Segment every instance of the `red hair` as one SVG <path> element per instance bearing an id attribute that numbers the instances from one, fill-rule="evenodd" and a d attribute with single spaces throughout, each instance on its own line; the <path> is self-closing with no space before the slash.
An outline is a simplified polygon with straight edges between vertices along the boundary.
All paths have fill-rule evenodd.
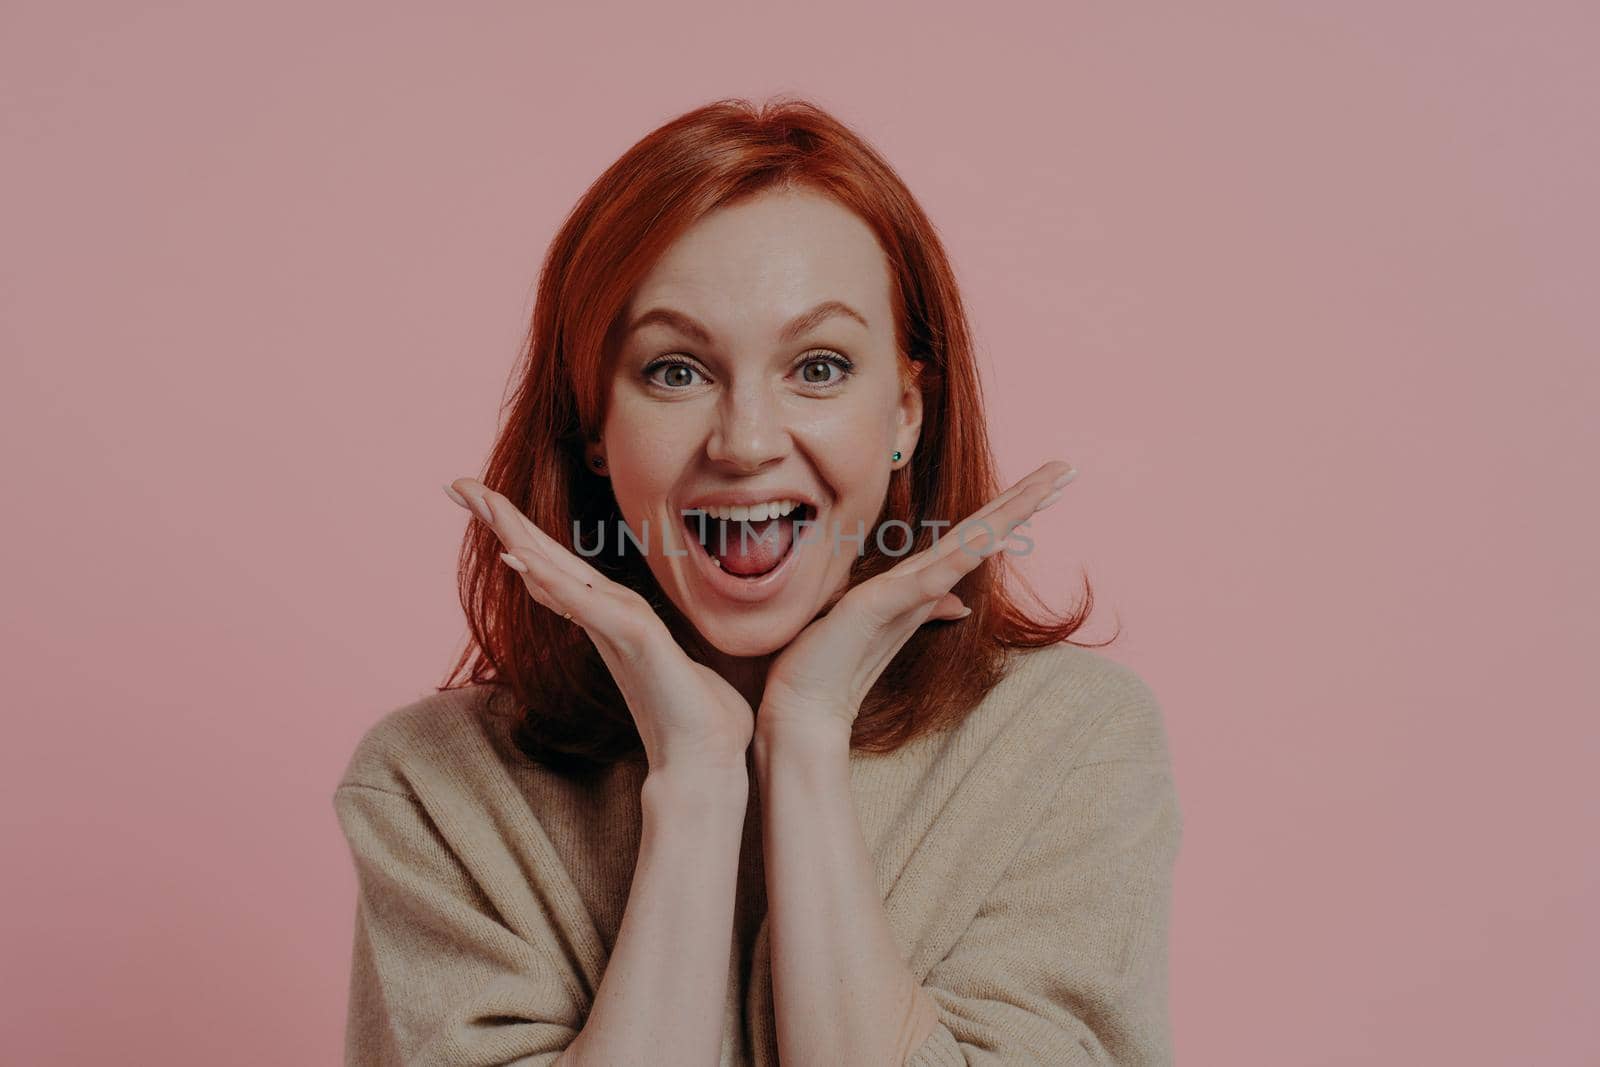
<path id="1" fill-rule="evenodd" d="M 916 520 L 923 516 L 967 517 L 1000 493 L 965 310 L 949 262 L 934 227 L 890 165 L 858 134 L 808 101 L 781 98 L 758 110 L 746 101 L 726 98 L 691 111 L 650 132 L 598 177 L 571 211 L 547 252 L 510 411 L 480 479 L 569 549 L 574 526 L 622 521 L 609 481 L 586 469 L 584 443 L 600 438 L 623 308 L 659 256 L 692 224 L 719 207 L 770 189 L 805 188 L 830 195 L 870 225 L 889 262 L 896 339 L 904 375 L 919 360 L 924 420 L 910 463 L 893 474 L 879 522 L 900 519 L 916 530 L 915 550 L 932 544 L 932 530 Z M 642 742 L 621 694 L 586 632 L 534 601 L 518 575 L 497 558 L 502 547 L 491 530 L 474 521 L 463 543 L 457 578 L 473 640 L 439 690 L 484 682 L 507 692 L 521 711 L 516 744 L 530 759 L 562 774 L 643 757 Z M 1088 581 L 1079 610 L 1060 617 L 1023 611 L 1005 582 L 1004 552 L 969 573 L 953 590 L 974 610 L 962 620 L 925 624 L 901 649 L 862 704 L 852 735 L 852 749 L 882 753 L 961 720 L 1003 676 L 1008 651 L 1070 641 L 1093 607 Z M 591 564 L 646 596 L 692 654 L 703 646 L 636 553 L 592 557 Z M 852 586 L 899 563 L 868 538 L 849 578 Z"/>

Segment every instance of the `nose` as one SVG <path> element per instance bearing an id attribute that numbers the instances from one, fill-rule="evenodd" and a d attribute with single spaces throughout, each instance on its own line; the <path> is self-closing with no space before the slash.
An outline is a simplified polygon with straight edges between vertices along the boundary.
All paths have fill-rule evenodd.
<path id="1" fill-rule="evenodd" d="M 749 387 L 727 391 L 722 398 L 707 446 L 708 457 L 713 461 L 730 467 L 741 473 L 756 471 L 787 454 L 790 442 L 788 429 L 783 419 L 781 406 L 771 392 L 752 382 Z"/>

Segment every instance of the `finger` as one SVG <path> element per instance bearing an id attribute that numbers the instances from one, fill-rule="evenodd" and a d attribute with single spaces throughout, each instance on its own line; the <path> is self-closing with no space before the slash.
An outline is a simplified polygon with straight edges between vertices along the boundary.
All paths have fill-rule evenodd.
<path id="1" fill-rule="evenodd" d="M 530 546 L 550 560 L 552 564 L 574 579 L 591 586 L 609 580 L 563 545 L 552 538 L 503 495 L 485 488 L 481 492 L 481 497 L 494 519 L 492 527 L 506 546 Z"/>
<path id="2" fill-rule="evenodd" d="M 524 583 L 537 601 L 569 619 L 584 629 L 610 663 L 614 663 L 618 654 L 635 655 L 653 639 L 666 634 L 665 625 L 639 594 L 627 587 L 600 576 L 592 583 L 563 569 L 552 555 L 523 542 L 502 555 L 503 561 L 508 555 L 528 568 L 523 573 Z M 508 559 L 507 565 L 517 569 Z"/>
<path id="3" fill-rule="evenodd" d="M 931 618 L 951 619 L 964 617 L 968 612 L 960 597 L 950 591 L 957 579 L 941 571 L 897 567 L 871 579 L 847 593 L 843 599 L 853 601 L 852 611 L 858 612 L 863 628 L 870 634 L 897 630 L 903 639 Z"/>
<path id="4" fill-rule="evenodd" d="M 462 484 L 458 487 L 455 481 L 445 484 L 444 489 L 449 497 L 476 518 L 488 525 L 493 525 L 492 516 L 481 499 L 482 484 L 470 479 L 458 479 Z"/>
<path id="5" fill-rule="evenodd" d="M 972 514 L 968 519 L 985 519 L 1026 497 L 1040 498 L 1065 475 L 1076 470 L 1065 461 L 1052 459 L 1019 480 L 1006 490 Z"/>
<path id="6" fill-rule="evenodd" d="M 1042 465 L 952 530 L 939 543 L 909 558 L 881 576 L 883 587 L 874 598 L 870 613 L 886 623 L 940 601 L 959 581 L 990 556 L 1004 549 L 1010 534 L 1036 512 L 1059 497 L 1060 489 L 1077 471 L 1060 460 Z M 931 611 L 945 618 L 948 601 Z"/>
<path id="7" fill-rule="evenodd" d="M 606 630 L 612 621 L 613 612 L 608 609 L 608 599 L 591 585 L 562 571 L 549 556 L 531 545 L 519 544 L 500 554 L 507 565 L 520 572 L 525 586 L 536 601 L 587 629 Z"/>
<path id="8" fill-rule="evenodd" d="M 1058 497 L 1061 488 L 1077 474 L 1076 469 L 1060 460 L 1047 463 L 1017 482 L 1012 488 L 975 513 L 976 517 L 986 520 L 996 531 L 997 536 L 1002 539 L 1017 525 L 1024 521 L 1054 495 Z"/>
<path id="9" fill-rule="evenodd" d="M 954 586 L 991 556 L 1005 547 L 1004 538 L 998 538 L 991 545 L 981 550 L 962 550 L 951 553 L 933 561 L 913 572 L 909 579 L 918 594 L 925 599 L 931 599 L 951 590 Z"/>
<path id="10" fill-rule="evenodd" d="M 975 569 L 993 551 L 969 546 L 951 551 L 946 544 L 956 535 L 952 534 L 933 547 L 903 561 L 894 567 L 851 591 L 859 594 L 863 602 L 862 609 L 869 623 L 885 628 L 903 620 L 911 620 L 912 630 L 935 611 L 943 598 L 955 596 L 950 591 L 963 576 Z M 1002 548 L 1004 542 L 997 539 L 994 544 Z"/>
<path id="11" fill-rule="evenodd" d="M 909 569 L 901 575 L 891 571 L 884 574 L 885 588 L 879 611 L 889 618 L 906 617 L 926 608 L 930 616 L 959 617 L 965 604 L 951 590 L 961 578 L 979 565 L 985 557 L 964 552 L 958 552 L 924 566 Z"/>
<path id="12" fill-rule="evenodd" d="M 905 561 L 918 567 L 929 566 L 953 554 L 976 556 L 973 566 L 1002 547 L 1005 537 L 1031 514 L 1053 492 L 1065 485 L 1077 471 L 1064 461 L 1056 460 L 1042 465 L 954 527 L 932 547 Z"/>
<path id="13" fill-rule="evenodd" d="M 545 533 L 505 497 L 475 482 L 469 484 L 465 494 L 482 500 L 493 521 L 489 524 L 511 556 L 528 567 L 523 580 L 536 601 L 571 619 L 587 632 L 609 664 L 615 664 L 618 656 L 636 656 L 654 640 L 669 636 L 663 622 L 639 593 L 609 579 Z"/>
<path id="14" fill-rule="evenodd" d="M 536 602 L 558 614 L 566 614 L 570 609 L 556 599 L 540 579 L 541 574 L 547 571 L 549 564 L 542 556 L 524 547 L 516 547 L 500 553 L 500 558 L 509 567 L 518 572 L 527 591 Z"/>

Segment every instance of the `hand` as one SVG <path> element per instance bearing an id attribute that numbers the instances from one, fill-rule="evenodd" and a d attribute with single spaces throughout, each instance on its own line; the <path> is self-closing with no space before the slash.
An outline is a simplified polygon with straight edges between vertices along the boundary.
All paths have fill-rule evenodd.
<path id="1" fill-rule="evenodd" d="M 506 498 L 473 479 L 459 479 L 445 488 L 450 497 L 488 523 L 507 550 L 501 558 L 520 573 L 533 599 L 559 614 L 570 613 L 571 622 L 587 632 L 613 676 L 637 725 L 652 771 L 670 764 L 745 768 L 745 752 L 753 735 L 753 712 L 745 698 L 715 671 L 691 659 L 641 594 L 608 578 L 539 528 Z"/>
<path id="2" fill-rule="evenodd" d="M 939 539 L 937 543 L 848 591 L 826 615 L 811 623 L 776 657 L 768 672 L 756 726 L 763 731 L 798 723 L 805 729 L 842 725 L 846 738 L 867 693 L 896 654 L 926 620 L 962 618 L 969 611 L 950 589 L 989 556 L 1001 550 L 1012 529 L 1055 501 L 1077 471 L 1061 460 L 1044 464 Z M 977 524 L 980 520 L 993 530 L 993 535 Z"/>

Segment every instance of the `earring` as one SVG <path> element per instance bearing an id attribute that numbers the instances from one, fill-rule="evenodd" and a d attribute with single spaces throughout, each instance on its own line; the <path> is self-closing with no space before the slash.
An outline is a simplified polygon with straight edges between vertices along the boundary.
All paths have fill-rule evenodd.
<path id="1" fill-rule="evenodd" d="M 592 460 L 592 466 L 597 470 L 603 469 L 605 466 L 605 461 L 603 457 L 595 456 Z"/>
<path id="2" fill-rule="evenodd" d="M 901 459 L 902 453 L 900 450 L 895 450 L 892 455 L 892 461 L 897 462 Z"/>

